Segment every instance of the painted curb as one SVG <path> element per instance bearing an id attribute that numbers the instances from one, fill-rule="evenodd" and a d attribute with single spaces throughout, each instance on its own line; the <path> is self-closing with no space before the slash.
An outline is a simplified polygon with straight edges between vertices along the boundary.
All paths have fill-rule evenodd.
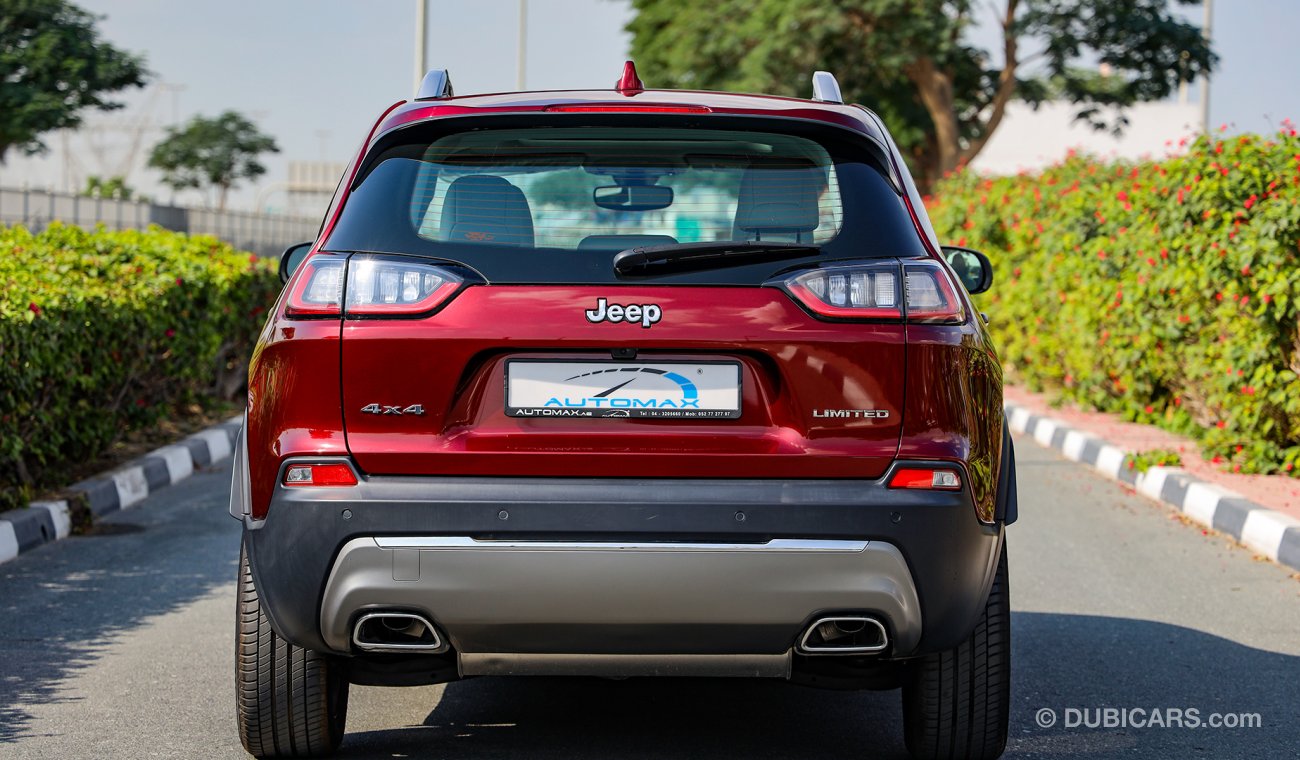
<path id="1" fill-rule="evenodd" d="M 0 512 L 0 564 L 49 542 L 65 538 L 72 533 L 72 511 L 69 500 L 80 500 L 89 511 L 93 519 L 136 506 L 150 495 L 189 477 L 199 468 L 212 465 L 231 456 L 237 436 L 243 424 L 243 416 L 239 415 L 200 431 L 174 444 L 164 446 L 120 467 L 76 483 L 63 490 L 70 499 L 31 502 L 28 507 Z"/>
<path id="2" fill-rule="evenodd" d="M 1010 430 L 1031 437 L 1042 446 L 1056 450 L 1069 459 L 1092 467 L 1105 476 L 1131 486 L 1141 494 L 1172 507 L 1200 524 L 1227 534 L 1251 549 L 1291 569 L 1300 570 L 1300 519 L 1260 505 L 1233 491 L 1192 476 L 1181 468 L 1156 466 L 1142 473 L 1128 466 L 1132 457 L 1129 453 L 1089 433 L 1072 428 L 1057 419 L 1035 414 L 1017 404 L 1005 403 Z"/>

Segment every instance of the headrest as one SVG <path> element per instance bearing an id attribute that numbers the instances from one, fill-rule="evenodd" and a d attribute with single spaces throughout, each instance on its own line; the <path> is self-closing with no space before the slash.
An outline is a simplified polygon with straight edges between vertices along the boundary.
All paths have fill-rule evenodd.
<path id="1" fill-rule="evenodd" d="M 578 245 L 578 250 L 596 250 L 619 251 L 633 248 L 675 244 L 679 241 L 669 235 L 637 234 L 629 234 L 627 235 L 592 235 L 585 238 Z"/>
<path id="2" fill-rule="evenodd" d="M 798 159 L 785 159 L 778 161 L 756 163 L 746 170 L 741 180 L 735 221 L 736 237 L 742 239 L 752 236 L 746 233 L 785 232 L 801 233 L 813 231 L 819 224 L 818 198 L 826 184 L 824 172 L 809 161 Z"/>
<path id="3" fill-rule="evenodd" d="M 472 175 L 456 179 L 450 184 L 442 207 L 441 228 L 443 238 L 449 242 L 523 246 L 530 247 L 534 245 L 533 221 L 528 203 L 522 191 L 501 177 L 488 175 Z"/>

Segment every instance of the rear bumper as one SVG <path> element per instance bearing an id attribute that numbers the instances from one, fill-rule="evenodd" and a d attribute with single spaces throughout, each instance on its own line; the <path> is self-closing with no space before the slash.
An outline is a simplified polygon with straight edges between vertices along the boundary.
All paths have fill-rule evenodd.
<path id="1" fill-rule="evenodd" d="M 815 614 L 829 610 L 861 611 L 890 622 L 894 647 L 912 652 L 921 637 L 921 617 L 914 584 L 901 553 L 889 544 L 854 540 L 775 540 L 757 544 L 704 542 L 477 541 L 466 537 L 355 538 L 346 543 L 335 561 L 323 594 L 320 627 L 325 643 L 333 650 L 346 652 L 358 612 L 382 608 L 419 611 L 445 632 L 459 655 L 482 654 L 629 654 L 736 655 L 784 653 Z"/>
<path id="2" fill-rule="evenodd" d="M 263 607 L 280 636 L 309 649 L 349 654 L 350 625 L 361 610 L 379 607 L 421 609 L 443 630 L 457 651 L 490 657 L 510 653 L 613 656 L 644 653 L 694 655 L 785 654 L 811 617 L 822 612 L 873 612 L 885 620 L 892 641 L 888 656 L 901 657 L 950 648 L 968 636 L 981 612 L 994 571 L 1002 530 L 977 521 L 968 493 L 890 490 L 879 480 L 711 480 L 531 478 L 370 477 L 354 488 L 277 488 L 266 521 L 246 521 L 245 541 Z"/>

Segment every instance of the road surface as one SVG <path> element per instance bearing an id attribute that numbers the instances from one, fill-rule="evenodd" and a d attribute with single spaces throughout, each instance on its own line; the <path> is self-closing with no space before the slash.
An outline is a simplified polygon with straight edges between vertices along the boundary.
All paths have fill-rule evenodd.
<path id="1" fill-rule="evenodd" d="M 1009 536 L 1014 653 L 1012 736 L 1006 757 L 1300 757 L 1300 579 L 1172 516 L 1169 511 L 1023 439 L 1018 441 L 1021 517 Z M 234 723 L 234 582 L 240 526 L 226 514 L 229 465 L 193 477 L 151 497 L 141 507 L 113 516 L 98 535 L 70 538 L 0 565 L 0 758 L 243 758 Z M 778 682 L 715 680 L 478 679 L 450 685 L 403 689 L 354 687 L 342 757 L 564 758 L 904 756 L 898 694 L 818 691 Z M 1105 708 L 1112 708 L 1110 720 L 1148 723 L 1154 711 L 1171 721 L 1174 709 L 1198 718 L 1202 728 L 1106 726 Z M 1259 714 L 1259 728 L 1205 727 L 1213 713 Z"/>

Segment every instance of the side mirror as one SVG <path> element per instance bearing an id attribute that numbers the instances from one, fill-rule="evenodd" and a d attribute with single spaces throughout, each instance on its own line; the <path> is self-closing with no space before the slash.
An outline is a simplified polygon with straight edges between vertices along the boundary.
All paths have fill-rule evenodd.
<path id="1" fill-rule="evenodd" d="M 942 246 L 942 253 L 969 293 L 973 295 L 986 292 L 991 288 L 993 281 L 993 267 L 987 256 L 979 251 L 957 246 Z"/>
<path id="2" fill-rule="evenodd" d="M 282 283 L 286 283 L 311 250 L 313 243 L 309 241 L 293 245 L 287 248 L 281 255 L 279 263 L 279 277 Z"/>
<path id="3" fill-rule="evenodd" d="M 673 202 L 674 194 L 672 187 L 655 185 L 613 185 L 596 187 L 593 191 L 593 203 L 602 208 L 620 211 L 641 211 L 662 209 L 668 207 Z"/>

